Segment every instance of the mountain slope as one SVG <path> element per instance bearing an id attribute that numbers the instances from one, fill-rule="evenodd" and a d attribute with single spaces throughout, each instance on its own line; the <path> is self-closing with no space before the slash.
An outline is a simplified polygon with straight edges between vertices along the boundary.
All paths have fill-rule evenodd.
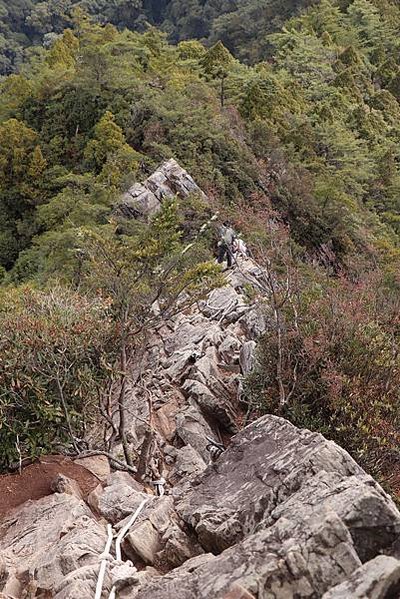
<path id="1" fill-rule="evenodd" d="M 50 44 L 52 39 L 79 18 L 77 9 L 84 10 L 95 20 L 101 23 L 109 22 L 121 29 L 128 28 L 132 30 L 144 31 L 148 25 L 154 25 L 166 31 L 173 42 L 195 38 L 211 43 L 221 38 L 227 46 L 241 58 L 258 60 L 266 56 L 262 48 L 268 46 L 263 39 L 268 33 L 278 30 L 286 19 L 308 5 L 313 0 L 288 0 L 284 3 L 273 0 L 248 0 L 238 6 L 237 2 L 230 0 L 222 2 L 193 0 L 189 3 L 178 0 L 118 0 L 111 3 L 104 0 L 65 0 L 61 1 L 47 0 L 21 0 L 11 3 L 1 0 L 0 7 L 0 74 L 7 74 L 17 69 L 25 58 L 31 54 L 30 47 Z"/>
<path id="2" fill-rule="evenodd" d="M 399 188 L 399 11 L 393 3 L 362 0 L 339 3 L 324 0 L 291 17 L 280 30 L 264 39 L 271 59 L 250 65 L 237 59 L 220 41 L 209 47 L 193 39 L 170 44 L 159 30 L 145 28 L 141 33 L 93 22 L 80 11 L 69 12 L 73 3 L 36 3 L 34 7 L 42 29 L 31 36 L 33 5 L 16 5 L 31 16 L 9 13 L 4 22 L 23 29 L 32 45 L 18 71 L 0 82 L 0 302 L 1 468 L 6 469 L 22 457 L 60 450 L 79 451 L 90 423 L 109 417 L 107 400 L 115 385 L 122 389 L 118 407 L 121 422 L 103 444 L 108 450 L 117 439 L 128 469 L 134 462 L 126 432 L 129 358 L 140 364 L 148 333 L 165 312 L 172 316 L 183 293 L 189 311 L 215 287 L 217 297 L 225 282 L 215 259 L 221 222 L 229 219 L 245 240 L 262 273 L 258 288 L 242 283 L 240 309 L 258 300 L 271 329 L 260 340 L 256 367 L 244 382 L 242 398 L 248 418 L 254 419 L 268 411 L 283 415 L 298 425 L 321 431 L 342 444 L 368 471 L 398 493 L 399 396 Z M 114 207 L 127 192 L 154 183 L 153 171 L 170 159 L 178 160 L 205 193 L 170 195 L 155 214 L 127 220 Z M 137 20 L 142 6 L 124 2 L 107 5 L 112 21 Z M 265 2 L 240 5 L 256 25 L 263 22 Z M 203 3 L 201 9 L 216 9 L 216 3 Z M 208 12 L 215 25 L 222 16 Z M 254 18 L 253 9 L 261 9 L 260 20 Z M 204 390 L 203 402 L 213 401 Z"/>

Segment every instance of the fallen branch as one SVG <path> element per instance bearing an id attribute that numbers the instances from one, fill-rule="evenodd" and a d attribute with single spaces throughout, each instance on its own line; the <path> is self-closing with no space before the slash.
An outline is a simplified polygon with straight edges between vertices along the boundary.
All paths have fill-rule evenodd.
<path id="1" fill-rule="evenodd" d="M 153 433 L 154 431 L 149 427 L 147 430 L 142 444 L 140 456 L 138 464 L 136 479 L 140 482 L 142 482 L 145 475 L 150 456 L 152 444 L 154 436 Z"/>
<path id="2" fill-rule="evenodd" d="M 91 450 L 93 451 L 82 452 L 70 458 L 73 460 L 89 457 L 92 457 L 100 455 L 106 456 L 111 462 L 113 462 L 119 466 L 119 470 L 127 471 L 133 474 L 137 474 L 137 469 L 133 466 L 128 465 L 120 460 L 116 458 L 110 453 L 105 451 L 99 450 Z"/>

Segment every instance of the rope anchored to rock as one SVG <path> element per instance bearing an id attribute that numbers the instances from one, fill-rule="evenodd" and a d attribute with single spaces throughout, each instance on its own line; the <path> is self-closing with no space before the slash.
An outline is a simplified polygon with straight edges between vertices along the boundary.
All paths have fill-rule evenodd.
<path id="1" fill-rule="evenodd" d="M 103 589 L 104 579 L 108 561 L 113 558 L 110 553 L 112 543 L 113 539 L 113 532 L 111 524 L 108 524 L 107 529 L 107 539 L 104 551 L 99 557 L 100 561 L 101 561 L 98 579 L 96 587 L 95 599 L 101 599 Z"/>
<path id="2" fill-rule="evenodd" d="M 166 482 L 165 478 L 161 477 L 160 479 L 152 481 L 152 483 L 151 483 L 155 488 L 156 492 L 159 497 L 161 497 L 165 494 L 165 490 L 164 487 L 166 483 Z"/>
<path id="3" fill-rule="evenodd" d="M 116 540 L 115 549 L 116 559 L 111 554 L 111 548 L 114 536 L 112 526 L 108 523 L 107 530 L 107 539 L 104 552 L 99 557 L 101 562 L 99 572 L 96 588 L 95 599 L 101 599 L 103 591 L 104 580 L 108 563 L 112 564 L 111 570 L 111 574 L 113 585 L 108 599 L 115 599 L 117 591 L 121 584 L 136 574 L 137 570 L 131 561 L 122 562 L 122 553 L 121 546 L 124 538 L 139 516 L 151 498 L 147 497 L 142 502 L 126 524 L 117 535 Z"/>

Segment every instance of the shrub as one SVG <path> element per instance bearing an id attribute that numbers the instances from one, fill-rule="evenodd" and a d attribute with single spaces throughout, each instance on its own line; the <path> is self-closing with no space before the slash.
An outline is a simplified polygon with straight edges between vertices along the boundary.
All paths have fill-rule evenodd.
<path id="1" fill-rule="evenodd" d="M 385 285 L 383 272 L 377 271 L 364 278 L 362 282 L 352 282 L 343 277 L 333 281 L 317 281 L 302 290 L 297 289 L 296 315 L 291 305 L 283 305 L 281 311 L 281 340 L 279 348 L 276 322 L 270 317 L 273 330 L 267 333 L 260 344 L 256 369 L 248 377 L 246 386 L 248 401 L 254 414 L 269 412 L 281 414 L 296 424 L 324 433 L 345 448 L 373 475 L 390 483 L 394 463 L 399 463 L 400 421 L 400 394 L 398 383 L 400 372 L 399 336 L 400 330 L 398 289 Z M 281 382 L 276 367 L 280 352 L 283 356 L 281 362 Z M 283 401 L 278 391 L 281 384 L 287 392 Z"/>
<path id="2" fill-rule="evenodd" d="M 57 286 L 45 291 L 39 291 L 29 286 L 2 290 L 0 297 L 0 440 L 1 449 L 0 467 L 5 468 L 19 456 L 34 456 L 64 442 L 75 443 L 93 414 L 100 389 L 108 373 L 106 354 L 109 348 L 111 358 L 114 326 L 108 314 L 108 302 L 100 298 L 91 299 L 71 290 Z"/>

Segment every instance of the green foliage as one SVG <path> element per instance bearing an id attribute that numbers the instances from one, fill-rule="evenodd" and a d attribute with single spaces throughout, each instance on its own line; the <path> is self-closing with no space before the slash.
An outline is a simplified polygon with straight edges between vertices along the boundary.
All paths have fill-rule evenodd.
<path id="1" fill-rule="evenodd" d="M 201 59 L 201 63 L 206 73 L 219 78 L 226 76 L 228 70 L 234 61 L 233 57 L 220 40 L 207 51 Z"/>
<path id="2" fill-rule="evenodd" d="M 214 285 L 220 284 L 219 268 L 210 262 L 210 255 L 199 252 L 198 243 L 185 245 L 184 232 L 182 228 L 180 212 L 176 201 L 166 202 L 148 225 L 140 225 L 135 228 L 135 234 L 123 233 L 115 234 L 115 225 L 109 225 L 96 229 L 80 229 L 79 234 L 84 260 L 81 283 L 84 289 L 100 291 L 111 298 L 111 305 L 116 318 L 124 321 L 127 328 L 141 332 L 148 319 L 154 319 L 153 304 L 157 301 L 159 309 L 166 314 L 171 310 L 175 310 L 178 297 L 185 291 L 190 302 L 190 295 L 200 296 Z"/>
<path id="3" fill-rule="evenodd" d="M 109 374 L 109 368 L 102 358 L 112 359 L 112 341 L 114 334 L 114 325 L 109 316 L 109 304 L 100 298 L 90 299 L 64 287 L 53 286 L 51 290 L 40 291 L 30 286 L 3 290 L 0 296 L 0 386 L 2 390 L 0 402 L 0 439 L 2 448 L 0 464 L 1 469 L 17 459 L 19 450 L 23 457 L 37 455 L 42 452 L 51 450 L 58 444 L 71 441 L 67 424 L 66 413 L 77 436 L 82 435 L 84 427 L 92 418 L 100 390 Z"/>
<path id="4" fill-rule="evenodd" d="M 24 74 L 13 75 L 2 82 L 0 104 L 5 140 L 12 145 L 25 144 L 23 160 L 19 163 L 22 173 L 5 182 L 8 197 L 0 226 L 4 239 L 10 237 L 12 252 L 0 258 L 0 263 L 9 269 L 19 252 L 24 263 L 37 264 L 40 243 L 52 245 L 63 234 L 51 230 L 39 214 L 42 205 L 60 203 L 63 196 L 63 176 L 91 176 L 95 189 L 83 192 L 88 206 L 98 206 L 98 189 L 104 186 L 100 212 L 92 213 L 94 223 L 104 222 L 113 197 L 164 159 L 174 156 L 190 171 L 202 187 L 233 204 L 266 187 L 263 182 L 269 178 L 269 190 L 275 206 L 287 218 L 297 242 L 315 250 L 322 242 L 331 244 L 338 259 L 344 261 L 346 253 L 360 250 L 381 258 L 391 244 L 390 253 L 396 253 L 398 226 L 397 178 L 381 179 L 381 160 L 399 140 L 399 103 L 392 91 L 398 67 L 391 63 L 391 51 L 397 48 L 397 40 L 393 33 L 394 12 L 387 23 L 380 7 L 363 0 L 341 8 L 327 0 L 288 22 L 281 32 L 267 38 L 269 47 L 274 53 L 274 63 L 247 68 L 239 63 L 220 40 L 208 49 L 196 41 L 182 41 L 176 48 L 168 45 L 164 35 L 151 28 L 141 35 L 127 30 L 121 33 L 111 25 L 95 25 L 67 1 L 53 22 L 67 14 L 69 27 L 24 66 Z M 87 11 L 106 10 L 104 5 L 92 3 Z M 10 127 L 21 129 L 19 140 L 12 138 Z M 66 192 L 66 205 L 72 204 L 71 194 Z M 81 222 L 90 223 L 89 210 Z M 4 147 L 3 163 L 10 160 Z M 121 2 L 121 16 L 128 8 Z M 35 139 L 23 141 L 29 132 Z M 295 180 L 302 182 L 297 192 Z M 73 238 L 73 226 L 67 237 Z"/>
<path id="5" fill-rule="evenodd" d="M 16 459 L 19 450 L 24 457 L 52 450 L 59 444 L 73 444 L 83 435 L 85 426 L 99 419 L 97 407 L 107 384 L 112 378 L 125 377 L 127 354 L 140 350 L 147 330 L 163 316 L 175 314 L 177 300 L 186 294 L 180 310 L 201 298 L 214 286 L 221 283 L 220 270 L 196 241 L 187 246 L 181 224 L 181 213 L 175 201 L 167 202 L 149 225 L 137 225 L 134 236 L 115 232 L 115 223 L 96 227 L 77 227 L 83 214 L 74 205 L 68 217 L 75 220 L 76 228 L 65 228 L 67 192 L 55 204 L 41 207 L 40 216 L 47 222 L 53 217 L 52 230 L 45 234 L 34 252 L 26 253 L 17 266 L 17 271 L 25 277 L 42 268 L 41 280 L 47 284 L 42 291 L 30 286 L 5 288 L 0 295 L 0 385 L 3 391 L 0 403 L 0 439 L 3 449 L 0 469 Z M 63 286 L 54 277 L 63 270 Z M 31 258 L 36 259 L 35 269 L 28 263 Z M 43 259 L 47 247 L 50 253 Z"/>
<path id="6" fill-rule="evenodd" d="M 125 27 L 142 33 L 150 25 L 158 25 L 168 32 L 170 39 L 175 42 L 193 39 L 207 39 L 211 45 L 221 39 L 228 49 L 245 60 L 257 61 L 269 51 L 270 47 L 265 38 L 266 34 L 278 30 L 286 19 L 297 12 L 301 8 L 312 4 L 312 0 L 245 0 L 238 5 L 230 0 L 217 1 L 213 0 L 150 0 L 59 0 L 19 0 L 11 3 L 4 0 L 0 0 L 0 74 L 9 74 L 19 67 L 30 51 L 30 46 L 50 45 L 56 43 L 55 54 L 64 54 L 64 50 L 58 46 L 57 36 L 61 35 L 64 30 L 87 20 L 86 14 L 99 23 L 112 23 L 122 31 Z"/>
<path id="7" fill-rule="evenodd" d="M 88 144 L 85 149 L 85 158 L 89 166 L 93 166 L 95 171 L 99 174 L 99 180 L 103 182 L 110 188 L 113 187 L 119 188 L 124 173 L 130 173 L 133 175 L 137 169 L 140 155 L 126 143 L 122 130 L 115 122 L 114 115 L 108 110 L 100 120 L 94 129 L 94 137 Z"/>
<path id="8" fill-rule="evenodd" d="M 139 168 L 147 172 L 161 161 L 174 156 L 186 166 L 204 188 L 211 187 L 227 199 L 234 199 L 253 187 L 257 168 L 255 160 L 245 143 L 238 144 L 235 136 L 230 133 L 230 118 L 220 112 L 218 94 L 204 78 L 200 62 L 205 53 L 204 47 L 197 43 L 196 58 L 179 57 L 182 49 L 167 46 L 164 35 L 152 30 L 141 36 L 127 31 L 120 33 L 111 26 L 100 27 L 81 18 L 73 31 L 68 30 L 24 67 L 25 75 L 12 75 L 3 82 L 0 92 L 0 126 L 3 130 L 0 148 L 0 163 L 4 164 L 3 176 L 5 195 L 1 223 L 0 263 L 9 270 L 20 253 L 19 261 L 9 280 L 18 281 L 35 276 L 35 270 L 53 272 L 56 263 L 63 277 L 62 256 L 69 265 L 68 242 L 76 247 L 74 227 L 94 223 L 105 222 L 115 197 L 135 180 L 145 177 Z M 92 182 L 74 195 L 78 179 Z M 61 230 L 56 222 L 62 215 L 65 222 Z M 10 171 L 11 159 L 16 168 Z"/>
<path id="9" fill-rule="evenodd" d="M 16 458 L 16 441 L 24 455 L 48 449 L 71 436 L 55 373 L 68 372 L 62 384 L 73 430 L 80 435 L 83 392 L 88 396 L 88 412 L 111 370 L 124 386 L 126 351 L 139 349 L 145 330 L 161 314 L 172 314 L 183 291 L 189 303 L 222 281 L 212 261 L 213 232 L 198 233 L 216 210 L 233 215 L 261 261 L 275 270 L 266 285 L 280 311 L 269 309 L 268 318 L 275 325 L 261 344 L 258 367 L 247 386 L 252 411 L 282 412 L 296 423 L 321 430 L 343 444 L 372 470 L 374 456 L 381 455 L 391 464 L 398 438 L 398 338 L 397 306 L 400 221 L 400 104 L 399 40 L 400 8 L 388 0 L 300 0 L 199 1 L 21 0 L 11 3 L 0 0 L 0 73 L 6 75 L 0 82 L 0 279 L 4 290 L 0 298 L 0 338 L 6 359 L 0 363 L 2 394 L 0 440 L 5 446 L 5 463 Z M 116 222 L 111 213 L 116 200 L 133 182 L 143 180 L 160 162 L 174 156 L 210 196 L 210 204 L 198 198 L 167 202 L 151 223 Z M 282 322 L 284 346 L 279 349 L 276 330 Z M 289 280 L 296 287 L 293 293 L 285 288 Z"/>

